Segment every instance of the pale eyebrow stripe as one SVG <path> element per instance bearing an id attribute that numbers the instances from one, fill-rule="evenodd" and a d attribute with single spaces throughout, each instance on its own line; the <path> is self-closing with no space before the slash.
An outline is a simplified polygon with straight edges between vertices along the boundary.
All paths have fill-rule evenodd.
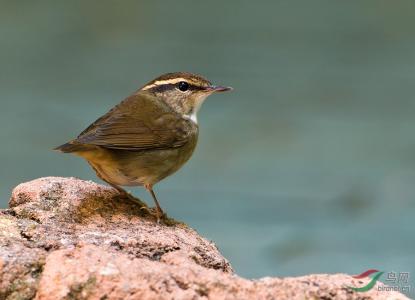
<path id="1" fill-rule="evenodd" d="M 189 82 L 188 81 L 188 79 L 180 78 L 172 78 L 174 79 L 169 79 L 165 80 L 155 81 L 154 83 L 147 85 L 142 88 L 142 90 L 147 90 L 160 85 L 171 84 L 175 84 L 181 81 Z"/>

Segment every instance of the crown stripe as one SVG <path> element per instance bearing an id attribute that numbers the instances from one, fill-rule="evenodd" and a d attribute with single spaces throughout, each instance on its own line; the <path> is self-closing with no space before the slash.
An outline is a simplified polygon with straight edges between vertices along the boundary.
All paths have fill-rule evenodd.
<path id="1" fill-rule="evenodd" d="M 162 80 L 156 81 L 143 87 L 142 90 L 147 90 L 157 86 L 169 84 L 175 84 L 181 81 L 189 81 L 188 79 L 180 78 L 171 78 L 173 79 Z"/>

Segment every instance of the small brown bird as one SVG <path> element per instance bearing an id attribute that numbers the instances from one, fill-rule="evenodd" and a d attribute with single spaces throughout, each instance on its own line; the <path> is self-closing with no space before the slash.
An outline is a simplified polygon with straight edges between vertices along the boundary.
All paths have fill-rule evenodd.
<path id="1" fill-rule="evenodd" d="M 150 193 L 156 205 L 156 214 L 158 222 L 164 214 L 153 191 L 153 185 L 177 171 L 191 156 L 198 141 L 198 127 L 196 114 L 206 98 L 214 92 L 228 91 L 233 88 L 212 85 L 209 81 L 200 76 L 189 73 L 180 72 L 165 74 L 153 80 L 117 105 L 89 126 L 75 139 L 54 149 L 66 153 L 71 153 L 85 158 L 95 171 L 97 176 L 119 191 L 124 196 L 131 198 L 133 197 L 119 186 L 144 186 Z"/>

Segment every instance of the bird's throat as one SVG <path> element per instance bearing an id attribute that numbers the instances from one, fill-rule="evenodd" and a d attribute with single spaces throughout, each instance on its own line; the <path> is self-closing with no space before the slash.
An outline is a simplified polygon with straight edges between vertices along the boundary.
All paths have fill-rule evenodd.
<path id="1" fill-rule="evenodd" d="M 205 95 L 201 95 L 195 98 L 193 103 L 192 108 L 189 113 L 185 114 L 186 118 L 190 119 L 192 121 L 196 124 L 197 124 L 197 114 L 201 107 L 203 103 L 209 95 L 210 94 L 203 94 Z"/>

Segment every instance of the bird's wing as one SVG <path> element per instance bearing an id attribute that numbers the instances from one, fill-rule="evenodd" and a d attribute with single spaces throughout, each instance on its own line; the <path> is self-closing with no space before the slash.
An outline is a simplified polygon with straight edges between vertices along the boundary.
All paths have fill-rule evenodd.
<path id="1" fill-rule="evenodd" d="M 75 142 L 85 144 L 96 145 L 112 149 L 135 150 L 143 150 L 173 148 L 183 146 L 197 130 L 197 125 L 191 121 L 182 117 L 163 102 L 148 94 L 143 93 L 139 93 L 129 97 L 122 102 L 92 124 L 79 135 Z"/>

